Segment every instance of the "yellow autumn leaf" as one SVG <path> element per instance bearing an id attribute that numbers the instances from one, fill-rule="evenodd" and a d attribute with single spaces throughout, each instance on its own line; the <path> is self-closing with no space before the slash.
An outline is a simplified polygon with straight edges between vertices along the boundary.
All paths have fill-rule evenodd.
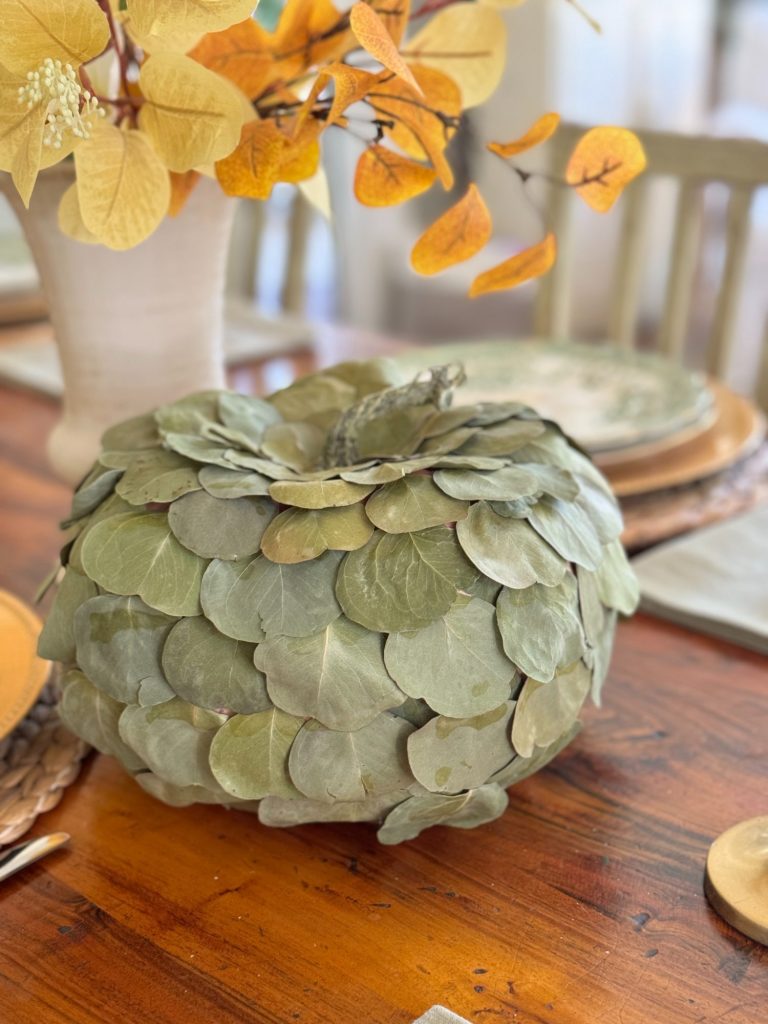
<path id="1" fill-rule="evenodd" d="M 354 37 L 349 29 L 345 27 L 346 19 L 330 0 L 287 0 L 281 13 L 277 28 L 271 41 L 271 49 L 280 64 L 280 73 L 284 79 L 292 78 L 297 73 L 339 58 L 354 47 Z"/>
<path id="2" fill-rule="evenodd" d="M 410 63 L 415 62 L 442 71 L 458 84 L 464 108 L 476 106 L 486 101 L 498 86 L 505 66 L 507 47 L 505 22 L 496 10 L 471 2 L 458 2 L 439 11 L 407 42 L 403 55 Z"/>
<path id="3" fill-rule="evenodd" d="M 170 180 L 171 192 L 168 213 L 169 217 L 176 217 L 182 212 L 190 196 L 200 181 L 201 173 L 196 170 L 191 170 L 182 174 L 170 171 Z"/>
<path id="4" fill-rule="evenodd" d="M 169 210 L 170 186 L 168 172 L 144 132 L 135 130 L 124 131 L 104 123 L 97 127 L 90 138 L 77 147 L 75 155 L 80 210 L 85 227 L 103 244 L 112 249 L 121 250 L 132 248 L 153 233 Z"/>
<path id="5" fill-rule="evenodd" d="M 10 172 L 14 184 L 25 206 L 28 205 L 43 159 L 43 137 L 46 115 L 47 103 L 38 103 L 30 109 L 18 102 L 18 89 L 24 80 L 0 66 L 0 170 Z"/>
<path id="6" fill-rule="evenodd" d="M 461 111 L 461 101 L 458 87 L 449 76 L 432 68 L 414 65 L 412 69 L 422 91 L 423 99 L 417 102 L 410 87 L 399 78 L 391 77 L 373 86 L 368 94 L 368 100 L 379 117 L 394 122 L 394 126 L 386 129 L 387 135 L 403 152 L 418 159 L 428 159 L 434 167 L 443 186 L 448 190 L 453 185 L 453 173 L 444 155 L 445 148 L 455 133 Z"/>
<path id="7" fill-rule="evenodd" d="M 486 148 L 491 152 L 505 159 L 510 158 L 528 150 L 544 142 L 554 134 L 560 122 L 560 115 L 556 113 L 548 113 L 543 115 L 531 126 L 526 133 L 517 139 L 507 143 L 492 142 L 488 143 Z"/>
<path id="8" fill-rule="evenodd" d="M 235 150 L 216 163 L 216 174 L 223 190 L 229 195 L 260 199 L 267 199 L 277 181 L 287 139 L 271 120 L 250 121 L 243 128 L 240 142 Z"/>
<path id="9" fill-rule="evenodd" d="M 542 241 L 515 255 L 476 277 L 469 290 L 469 296 L 474 297 L 491 292 L 510 289 L 526 281 L 545 274 L 550 270 L 556 259 L 556 237 L 550 232 Z"/>
<path id="10" fill-rule="evenodd" d="M 188 55 L 207 68 L 225 77 L 241 89 L 246 96 L 254 98 L 260 94 L 275 75 L 280 75 L 270 47 L 270 38 L 267 32 L 250 18 L 221 32 L 205 35 Z"/>
<path id="11" fill-rule="evenodd" d="M 377 61 L 412 87 L 417 93 L 421 92 L 418 83 L 392 38 L 383 21 L 373 8 L 362 0 L 358 0 L 350 10 L 350 26 L 355 37 L 362 48 Z"/>
<path id="12" fill-rule="evenodd" d="M 400 47 L 401 43 L 406 32 L 411 14 L 411 0 L 399 0 L 389 7 L 379 5 L 375 8 L 396 46 Z M 376 6 L 376 0 L 367 0 L 372 6 Z"/>
<path id="13" fill-rule="evenodd" d="M 185 31 L 180 27 L 178 31 L 170 35 L 145 34 L 139 31 L 126 11 L 118 12 L 115 19 L 119 21 L 123 30 L 133 44 L 146 54 L 179 53 L 187 53 L 204 39 L 205 35 L 193 30 Z"/>
<path id="14" fill-rule="evenodd" d="M 420 274 L 431 275 L 472 257 L 486 245 L 491 235 L 492 225 L 490 213 L 475 184 L 471 184 L 463 198 L 448 210 L 423 233 L 416 243 L 411 254 L 411 266 Z"/>
<path id="15" fill-rule="evenodd" d="M 335 62 L 323 68 L 319 73 L 306 99 L 297 113 L 294 132 L 298 131 L 315 106 L 319 97 L 329 85 L 333 84 L 333 98 L 324 118 L 324 122 L 327 127 L 338 122 L 347 108 L 362 99 L 378 83 L 378 76 L 366 70 Z"/>
<path id="16" fill-rule="evenodd" d="M 64 193 L 60 201 L 58 212 L 58 225 L 63 234 L 76 241 L 88 244 L 98 244 L 98 240 L 86 227 L 81 215 L 77 182 L 73 182 Z"/>
<path id="17" fill-rule="evenodd" d="M 394 205 L 407 200 L 425 191 L 434 183 L 436 176 L 434 169 L 407 158 L 390 149 L 376 144 L 367 148 L 358 161 L 354 182 L 354 194 L 361 203 L 374 207 Z"/>
<path id="18" fill-rule="evenodd" d="M 566 168 L 566 180 L 589 206 L 599 212 L 606 212 L 611 208 L 626 186 L 645 169 L 647 161 L 641 142 L 633 132 L 623 128 L 608 126 L 591 128 L 576 145 Z"/>
<path id="19" fill-rule="evenodd" d="M 0 63 L 10 71 L 23 75 L 38 68 L 46 58 L 58 59 L 75 67 L 97 56 L 104 51 L 109 41 L 109 29 L 106 16 L 94 0 L 2 0 L 2 29 L 0 33 Z"/>
<path id="20" fill-rule="evenodd" d="M 238 144 L 244 119 L 242 97 L 232 84 L 188 57 L 175 54 L 159 54 L 148 59 L 141 69 L 140 84 L 145 100 L 139 115 L 139 125 L 150 138 L 157 152 L 170 170 L 182 173 L 203 164 L 214 162 L 227 156 Z"/>
<path id="21" fill-rule="evenodd" d="M 171 0 L 127 0 L 127 14 L 136 32 L 144 37 L 153 36 L 171 39 L 175 36 L 202 35 L 206 33 L 220 31 L 251 16 L 255 5 L 254 0 Z"/>

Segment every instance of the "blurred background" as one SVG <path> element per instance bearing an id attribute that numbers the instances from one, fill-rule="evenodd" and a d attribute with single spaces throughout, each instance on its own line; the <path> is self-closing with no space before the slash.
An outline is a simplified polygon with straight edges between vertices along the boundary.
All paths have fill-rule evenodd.
<path id="1" fill-rule="evenodd" d="M 637 129 L 726 137 L 747 137 L 768 142 L 768 0 L 586 0 L 586 6 L 604 30 L 599 36 L 565 0 L 532 0 L 507 12 L 510 50 L 505 80 L 493 99 L 481 109 L 470 111 L 466 126 L 452 142 L 458 196 L 470 180 L 477 180 L 494 215 L 495 238 L 491 249 L 472 262 L 430 279 L 417 277 L 407 265 L 411 246 L 428 222 L 455 198 L 435 190 L 401 207 L 373 211 L 359 205 L 352 195 L 352 177 L 361 142 L 340 133 L 328 133 L 324 158 L 331 186 L 333 220 L 330 224 L 295 189 L 280 186 L 267 204 L 240 204 L 231 258 L 230 289 L 237 308 L 255 309 L 263 345 L 288 346 L 304 344 L 318 323 L 332 321 L 416 340 L 523 336 L 532 333 L 536 284 L 472 301 L 465 297 L 470 280 L 481 270 L 540 237 L 548 216 L 548 194 L 532 181 L 525 186 L 483 147 L 486 140 L 515 138 L 544 111 L 558 110 L 566 121 L 587 125 L 614 123 Z M 622 220 L 620 210 L 605 218 L 581 207 L 574 211 L 570 336 L 594 340 L 607 338 L 612 277 Z M 768 270 L 768 193 L 760 189 L 752 202 L 743 283 L 737 312 L 736 347 L 726 374 L 736 390 L 752 390 L 765 331 Z M 659 323 L 669 268 L 676 197 L 672 181 L 653 180 L 652 199 L 643 215 L 644 257 L 638 309 L 640 344 L 651 344 Z M 704 190 L 703 230 L 698 240 L 686 361 L 694 366 L 701 361 L 724 257 L 727 226 L 725 189 L 715 183 Z M 0 323 L 44 316 L 34 270 L 9 208 L 0 204 Z M 545 146 L 519 160 L 528 169 L 546 171 L 552 155 Z M 279 0 L 263 0 L 258 17 L 268 23 L 280 9 Z"/>

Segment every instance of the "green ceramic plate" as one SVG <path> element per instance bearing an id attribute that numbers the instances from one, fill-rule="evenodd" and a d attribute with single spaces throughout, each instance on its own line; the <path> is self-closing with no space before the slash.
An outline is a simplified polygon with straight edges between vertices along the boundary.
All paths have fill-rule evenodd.
<path id="1" fill-rule="evenodd" d="M 524 340 L 463 342 L 414 349 L 396 358 L 407 373 L 445 362 L 462 362 L 469 378 L 456 394 L 455 403 L 520 399 L 547 417 L 557 420 L 570 435 L 586 449 L 596 452 L 625 448 L 677 433 L 709 417 L 713 400 L 704 375 L 686 370 L 655 354 L 627 352 L 610 345 Z"/>

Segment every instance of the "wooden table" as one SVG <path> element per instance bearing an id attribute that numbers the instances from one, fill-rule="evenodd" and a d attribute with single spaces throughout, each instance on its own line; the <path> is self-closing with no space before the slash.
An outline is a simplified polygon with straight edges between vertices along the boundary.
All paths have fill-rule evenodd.
<path id="1" fill-rule="evenodd" d="M 502 820 L 473 832 L 439 828 L 402 847 L 380 847 L 367 826 L 308 826 L 288 831 L 263 828 L 253 816 L 218 808 L 170 809 L 146 796 L 109 758 L 94 756 L 58 808 L 36 824 L 36 834 L 62 829 L 72 832 L 72 846 L 0 886 L 0 1024 L 177 1024 L 405 1024 L 438 1002 L 479 1024 L 762 1024 L 768 1019 L 768 953 L 718 920 L 701 895 L 703 864 L 709 843 L 724 827 L 768 809 L 768 675 L 765 658 L 639 615 L 621 626 L 603 710 L 588 712 L 585 732 L 551 767 L 516 787 Z M 0 389 L 0 584 L 29 599 L 57 550 L 56 522 L 67 506 L 67 494 L 47 472 L 42 444 L 57 411 L 43 399 Z M 312 364 L 308 354 L 235 374 L 237 385 L 253 389 Z"/>

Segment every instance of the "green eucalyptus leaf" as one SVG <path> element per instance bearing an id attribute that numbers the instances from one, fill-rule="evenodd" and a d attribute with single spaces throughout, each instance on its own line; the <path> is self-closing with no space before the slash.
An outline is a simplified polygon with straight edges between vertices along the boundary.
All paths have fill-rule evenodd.
<path id="1" fill-rule="evenodd" d="M 207 423 L 202 426 L 200 433 L 201 438 L 216 445 L 225 445 L 227 449 L 237 449 L 256 455 L 261 455 L 260 443 L 240 430 L 233 429 L 220 423 Z"/>
<path id="2" fill-rule="evenodd" d="M 119 729 L 121 738 L 141 759 L 146 766 L 164 781 L 175 786 L 198 785 L 213 791 L 219 789 L 208 765 L 208 757 L 213 737 L 226 720 L 225 716 L 187 704 L 177 697 L 162 704 L 150 707 L 127 706 L 120 716 Z"/>
<path id="3" fill-rule="evenodd" d="M 326 439 L 326 432 L 312 423 L 279 423 L 267 428 L 261 443 L 262 453 L 268 458 L 297 472 L 302 472 L 311 468 L 320 462 Z"/>
<path id="4" fill-rule="evenodd" d="M 174 502 L 168 511 L 168 521 L 174 536 L 187 549 L 202 557 L 236 561 L 256 553 L 259 549 L 264 532 L 278 510 L 275 505 L 268 497 L 216 498 L 202 490 L 187 495 Z"/>
<path id="5" fill-rule="evenodd" d="M 456 531 L 459 542 L 467 556 L 481 572 L 500 583 L 515 589 L 528 587 L 537 582 L 550 586 L 558 585 L 566 571 L 566 562 L 532 530 L 527 521 L 499 516 L 484 502 L 478 502 L 471 507 L 468 517 L 457 524 Z"/>
<path id="6" fill-rule="evenodd" d="M 557 674 L 551 682 L 542 683 L 529 678 L 524 685 L 517 702 L 512 725 L 512 743 L 517 753 L 523 757 L 530 757 L 536 747 L 548 747 L 570 730 L 577 718 L 591 685 L 591 672 L 582 662 L 578 662 Z"/>
<path id="7" fill-rule="evenodd" d="M 469 421 L 472 425 L 488 427 L 508 421 L 524 412 L 530 411 L 529 407 L 518 401 L 507 401 L 503 402 L 481 402 L 470 408 L 473 414 Z"/>
<path id="8" fill-rule="evenodd" d="M 433 457 L 433 465 L 437 469 L 489 470 L 487 471 L 497 470 L 503 468 L 508 464 L 508 460 L 499 457 L 474 455 L 459 453 L 438 456 L 434 452 Z"/>
<path id="9" fill-rule="evenodd" d="M 255 665 L 265 673 L 270 698 L 280 709 L 302 718 L 314 718 L 330 729 L 355 730 L 367 725 L 381 712 L 402 703 L 405 698 L 388 674 L 384 662 L 381 637 L 341 616 L 335 619 L 322 631 L 303 637 L 279 636 L 266 640 L 256 648 Z"/>
<path id="10" fill-rule="evenodd" d="M 623 615 L 631 615 L 636 610 L 639 600 L 639 584 L 620 541 L 614 539 L 604 550 L 604 558 L 596 572 L 597 589 L 601 602 L 608 607 L 616 610 Z"/>
<path id="11" fill-rule="evenodd" d="M 576 578 L 568 572 L 559 585 L 551 587 L 536 584 L 524 589 L 503 589 L 496 603 L 497 620 L 505 652 L 508 657 L 524 674 L 542 682 L 550 682 L 558 669 L 576 662 L 584 654 L 585 642 L 580 619 Z"/>
<path id="12" fill-rule="evenodd" d="M 88 576 L 106 590 L 125 596 L 138 595 L 150 606 L 173 616 L 196 615 L 200 610 L 200 585 L 207 563 L 180 545 L 172 533 L 166 515 L 162 513 L 128 513 L 109 517 L 88 531 L 82 549 L 82 563 Z"/>
<path id="13" fill-rule="evenodd" d="M 196 804 L 215 804 L 234 805 L 241 809 L 237 801 L 217 787 L 216 791 L 197 785 L 175 786 L 165 781 L 148 770 L 135 774 L 135 780 L 145 792 L 164 803 L 173 807 L 186 807 Z"/>
<path id="14" fill-rule="evenodd" d="M 396 534 L 418 531 L 444 524 L 456 522 L 468 515 L 468 503 L 450 497 L 434 484 L 432 476 L 416 474 L 382 487 L 366 502 L 365 513 L 370 521 L 382 531 Z"/>
<path id="15" fill-rule="evenodd" d="M 409 797 L 407 789 L 369 798 L 362 801 L 341 801 L 334 803 L 305 799 L 286 799 L 269 796 L 260 801 L 258 808 L 259 821 L 264 825 L 274 827 L 291 827 L 308 823 L 327 822 L 353 822 L 380 821 L 387 812 Z"/>
<path id="16" fill-rule="evenodd" d="M 52 606 L 47 616 L 38 640 L 38 655 L 47 660 L 65 663 L 75 663 L 76 657 L 74 618 L 78 608 L 98 593 L 96 583 L 70 566 L 65 571 Z"/>
<path id="17" fill-rule="evenodd" d="M 408 737 L 407 744 L 408 761 L 415 779 L 429 791 L 441 793 L 455 793 L 482 786 L 492 774 L 508 763 L 515 753 L 509 737 L 511 720 L 515 703 L 508 700 L 484 714 L 463 718 L 436 717 Z"/>
<path id="18" fill-rule="evenodd" d="M 228 499 L 233 499 L 250 496 L 268 496 L 271 481 L 266 477 L 258 473 L 226 468 L 214 465 L 206 465 L 199 471 L 199 480 L 204 490 L 213 497 Z"/>
<path id="19" fill-rule="evenodd" d="M 270 486 L 269 493 L 273 500 L 281 504 L 306 509 L 320 509 L 340 507 L 353 505 L 363 500 L 374 490 L 374 486 L 350 483 L 342 479 L 328 480 L 275 481 Z"/>
<path id="20" fill-rule="evenodd" d="M 283 565 L 272 562 L 261 554 L 248 563 L 212 561 L 203 579 L 201 597 L 204 613 L 222 633 L 235 639 L 258 642 L 268 635 L 305 636 L 324 628 L 341 613 L 334 591 L 340 555 L 334 552 L 328 552 L 315 560 L 295 565 Z"/>
<path id="21" fill-rule="evenodd" d="M 454 718 L 463 718 L 491 711 L 508 698 L 516 675 L 515 667 L 505 656 L 496 627 L 494 607 L 479 599 L 460 597 L 446 613 L 425 628 L 414 631 L 394 632 L 388 637 L 385 648 L 385 663 L 390 674 L 407 695 L 425 700 L 434 711 Z"/>
<path id="22" fill-rule="evenodd" d="M 360 802 L 407 788 L 414 780 L 409 768 L 406 741 L 413 728 L 406 720 L 382 713 L 365 726 L 354 731 L 335 731 L 313 721 L 306 722 L 297 735 L 289 756 L 289 770 L 293 783 L 308 798 L 321 802 L 349 801 Z"/>
<path id="23" fill-rule="evenodd" d="M 482 456 L 507 455 L 524 446 L 544 434 L 545 430 L 544 424 L 537 420 L 509 419 L 501 423 L 487 427 L 466 442 L 461 450 L 461 454 Z"/>
<path id="24" fill-rule="evenodd" d="M 577 565 L 577 573 L 580 609 L 584 629 L 587 640 L 591 647 L 595 647 L 599 644 L 603 631 L 606 619 L 606 610 L 601 601 L 596 573 Z"/>
<path id="25" fill-rule="evenodd" d="M 113 450 L 134 451 L 158 447 L 161 442 L 154 413 L 146 413 L 118 423 L 106 430 L 101 437 L 101 446 L 105 451 Z"/>
<path id="26" fill-rule="evenodd" d="M 224 790 L 239 799 L 258 800 L 270 795 L 289 798 L 300 795 L 292 783 L 288 771 L 288 755 L 302 721 L 276 708 L 249 715 L 237 715 L 229 719 L 217 733 L 210 749 L 210 766 L 214 776 Z"/>
<path id="27" fill-rule="evenodd" d="M 516 461 L 515 466 L 518 470 L 527 472 L 535 476 L 540 491 L 552 497 L 567 501 L 572 501 L 580 494 L 579 484 L 574 476 L 566 469 L 556 466 L 538 463 L 525 463 Z"/>
<path id="28" fill-rule="evenodd" d="M 245 714 L 266 710 L 271 706 L 264 677 L 253 665 L 254 645 L 224 636 L 203 616 L 181 619 L 171 630 L 162 653 L 162 664 L 165 675 L 175 694 L 192 704 L 213 710 L 226 709 Z"/>
<path id="29" fill-rule="evenodd" d="M 532 508 L 537 502 L 538 498 L 522 498 L 517 500 L 504 502 L 494 501 L 489 502 L 491 509 L 499 515 L 506 518 L 525 519 L 529 517 Z"/>
<path id="30" fill-rule="evenodd" d="M 465 427 L 473 418 L 476 412 L 476 406 L 456 406 L 432 411 L 422 430 L 424 439 L 430 439 L 454 433 L 458 429 Z"/>
<path id="31" fill-rule="evenodd" d="M 73 542 L 67 547 L 67 565 L 81 573 L 85 573 L 81 557 L 83 544 L 89 533 L 97 524 L 117 515 L 125 513 L 141 514 L 141 511 L 127 503 L 118 494 L 111 494 L 86 520 L 81 520 L 78 525 L 80 528 Z"/>
<path id="32" fill-rule="evenodd" d="M 101 753 L 116 757 L 129 772 L 144 769 L 144 763 L 138 755 L 124 743 L 119 733 L 118 724 L 124 706 L 93 685 L 81 671 L 71 670 L 64 675 L 59 712 L 62 722 L 78 736 Z"/>
<path id="33" fill-rule="evenodd" d="M 174 622 L 172 618 L 148 606 L 138 597 L 103 595 L 92 598 L 80 607 L 74 617 L 74 627 L 78 664 L 92 682 L 103 691 L 124 704 L 155 704 L 170 700 L 174 695 L 163 673 L 161 659 L 163 646 Z"/>
<path id="34" fill-rule="evenodd" d="M 74 495 L 69 517 L 61 523 L 61 528 L 66 529 L 72 524 L 93 512 L 100 504 L 114 492 L 115 486 L 123 474 L 123 470 L 115 469 L 107 469 L 97 464 L 80 486 Z"/>
<path id="35" fill-rule="evenodd" d="M 535 531 L 559 554 L 567 561 L 576 563 L 591 571 L 597 569 L 603 558 L 603 548 L 597 532 L 590 518 L 577 504 L 565 502 L 547 497 L 531 509 L 528 521 Z"/>
<path id="36" fill-rule="evenodd" d="M 602 543 L 606 545 L 619 538 L 623 530 L 623 518 L 618 504 L 604 479 L 597 480 L 583 476 L 576 476 L 580 490 L 576 503 L 590 519 Z"/>
<path id="37" fill-rule="evenodd" d="M 290 468 L 269 458 L 261 457 L 245 452 L 238 451 L 230 448 L 226 451 L 224 461 L 219 465 L 225 465 L 231 468 L 237 468 L 250 470 L 265 476 L 271 480 L 289 480 L 296 479 L 296 473 Z"/>
<path id="38" fill-rule="evenodd" d="M 272 520 L 265 532 L 261 544 L 261 548 L 265 556 L 275 562 L 293 564 L 314 559 L 328 550 L 341 551 L 352 551 L 365 545 L 374 531 L 361 504 L 342 507 L 312 510 L 289 508 Z"/>
<path id="39" fill-rule="evenodd" d="M 313 375 L 301 379 L 286 388 L 271 395 L 268 400 L 286 421 L 302 421 L 310 419 L 313 415 L 330 411 L 339 413 L 355 402 L 358 390 L 351 384 L 330 376 Z"/>
<path id="40" fill-rule="evenodd" d="M 417 453 L 444 454 L 449 454 L 458 450 L 471 438 L 478 432 L 478 428 L 470 427 L 464 427 L 424 440 L 419 446 Z"/>
<path id="41" fill-rule="evenodd" d="M 229 445 L 219 444 L 199 435 L 168 433 L 164 438 L 166 445 L 178 454 L 198 463 L 225 468 L 233 468 L 227 456 Z"/>
<path id="42" fill-rule="evenodd" d="M 433 411 L 430 407 L 423 406 L 413 407 L 398 407 L 382 413 L 359 425 L 356 431 L 356 446 L 360 458 L 377 457 L 383 458 L 408 456 L 415 452 L 423 437 L 423 428 Z"/>
<path id="43" fill-rule="evenodd" d="M 197 434 L 206 422 L 218 420 L 218 407 L 221 391 L 209 390 L 196 393 L 159 408 L 154 412 L 154 419 L 161 434 Z"/>
<path id="44" fill-rule="evenodd" d="M 411 797 L 398 805 L 390 812 L 376 835 L 382 844 L 391 845 L 416 838 L 423 830 L 436 825 L 446 825 L 462 828 L 473 828 L 496 819 L 502 815 L 508 806 L 508 797 L 505 791 L 496 785 L 485 785 L 458 795 L 428 794 Z"/>
<path id="45" fill-rule="evenodd" d="M 529 777 L 544 767 L 560 753 L 575 737 L 581 730 L 581 725 L 577 720 L 570 728 L 548 746 L 535 748 L 530 757 L 517 756 L 507 765 L 490 777 L 489 782 L 494 783 L 505 789 Z"/>
<path id="46" fill-rule="evenodd" d="M 534 495 L 540 490 L 539 482 L 535 474 L 516 466 L 509 466 L 490 472 L 466 470 L 438 470 L 433 474 L 436 485 L 448 495 L 466 500 L 478 500 L 511 501 Z"/>
<path id="47" fill-rule="evenodd" d="M 472 585 L 478 574 L 462 553 L 453 530 L 446 527 L 434 527 L 410 534 L 382 534 L 377 531 L 365 547 L 346 555 L 339 571 L 336 592 L 342 608 L 348 617 L 371 630 L 385 632 L 418 629 L 431 623 L 449 609 L 456 596 L 457 590 Z"/>
<path id="48" fill-rule="evenodd" d="M 263 399 L 231 392 L 222 392 L 218 399 L 218 416 L 224 426 L 247 436 L 258 443 L 267 428 L 281 421 L 281 417 L 274 405 Z"/>
<path id="49" fill-rule="evenodd" d="M 158 449 L 141 453 L 131 462 L 116 487 L 117 494 L 132 505 L 144 505 L 150 503 L 169 503 L 185 494 L 200 489 L 196 468 L 189 460 L 175 452 Z"/>
<path id="50" fill-rule="evenodd" d="M 606 615 L 604 626 L 595 646 L 589 651 L 584 660 L 591 668 L 592 673 L 591 698 L 594 704 L 600 708 L 602 701 L 602 690 L 608 674 L 612 656 L 616 629 L 617 615 L 616 611 L 609 611 Z"/>
<path id="51" fill-rule="evenodd" d="M 387 462 L 367 468 L 361 468 L 349 470 L 342 470 L 339 474 L 343 480 L 354 483 L 378 485 L 397 481 L 409 475 L 429 468 L 434 464 L 437 457 L 433 455 L 428 455 L 399 461 Z"/>

